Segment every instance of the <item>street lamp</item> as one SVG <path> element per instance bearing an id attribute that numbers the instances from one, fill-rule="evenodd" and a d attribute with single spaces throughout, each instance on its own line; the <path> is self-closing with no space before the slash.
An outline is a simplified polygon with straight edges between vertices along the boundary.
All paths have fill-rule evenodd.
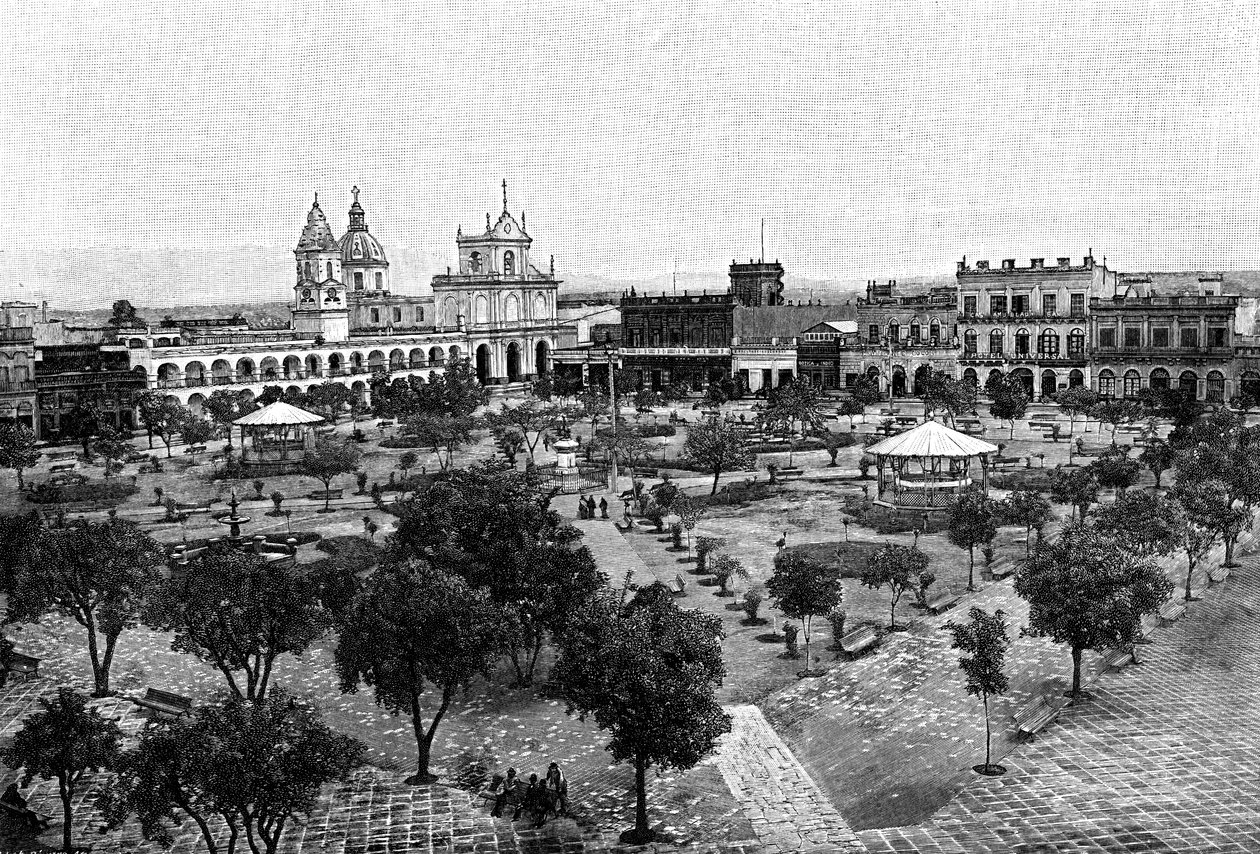
<path id="1" fill-rule="evenodd" d="M 604 352 L 607 359 L 608 369 L 609 391 L 611 418 L 611 435 L 608 478 L 608 490 L 616 496 L 618 475 L 616 452 L 617 413 L 615 382 L 613 360 L 613 348 L 606 343 L 604 347 Z"/>
<path id="2" fill-rule="evenodd" d="M 891 335 L 885 335 L 883 342 L 887 347 L 887 379 L 889 398 L 889 415 L 895 415 L 895 409 L 893 387 L 893 344 L 894 340 Z"/>

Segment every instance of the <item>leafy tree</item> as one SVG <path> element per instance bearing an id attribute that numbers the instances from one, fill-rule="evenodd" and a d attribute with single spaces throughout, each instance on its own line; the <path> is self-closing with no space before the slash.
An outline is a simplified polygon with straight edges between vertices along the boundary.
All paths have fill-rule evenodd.
<path id="1" fill-rule="evenodd" d="M 1113 447 L 1099 455 L 1088 467 L 1093 472 L 1101 487 L 1116 490 L 1117 495 L 1121 495 L 1138 480 L 1141 468 L 1140 463 L 1128 456 L 1129 446 L 1118 446 Z"/>
<path id="2" fill-rule="evenodd" d="M 529 399 L 515 406 L 504 405 L 500 411 L 487 413 L 485 419 L 488 426 L 493 430 L 504 432 L 514 432 L 521 436 L 529 455 L 530 462 L 534 461 L 535 449 L 544 436 L 554 435 L 561 422 L 562 407 Z"/>
<path id="3" fill-rule="evenodd" d="M 837 465 L 836 460 L 839 450 L 853 444 L 852 438 L 840 434 L 834 433 L 829 430 L 823 430 L 821 436 L 824 447 L 830 457 L 829 467 L 834 467 Z"/>
<path id="4" fill-rule="evenodd" d="M 957 414 L 975 412 L 977 405 L 977 386 L 971 382 L 954 378 L 951 374 L 940 370 L 932 370 L 922 383 L 920 396 L 924 402 L 925 411 L 942 412 L 948 415 L 950 425 L 954 426 Z"/>
<path id="5" fill-rule="evenodd" d="M 138 817 L 143 838 L 170 847 L 185 816 L 194 820 L 209 854 L 233 853 L 243 835 L 252 852 L 277 853 L 285 829 L 307 817 L 318 804 L 323 785 L 345 781 L 363 756 L 365 747 L 353 738 L 335 732 L 322 722 L 318 708 L 277 690 L 265 699 L 251 701 L 236 697 L 198 707 L 190 717 L 148 726 L 141 732 L 138 745 L 120 756 L 116 780 L 102 803 L 107 826 L 118 827 L 134 814 Z"/>
<path id="6" fill-rule="evenodd" d="M 331 423 L 336 423 L 338 414 L 342 413 L 354 398 L 354 392 L 343 383 L 331 379 L 322 383 L 310 386 L 306 390 L 304 396 L 304 404 L 310 409 L 322 415 Z"/>
<path id="7" fill-rule="evenodd" d="M 1196 480 L 1179 481 L 1175 495 L 1184 512 L 1179 539 L 1189 562 L 1185 593 L 1185 600 L 1191 600 L 1191 581 L 1199 562 L 1206 557 L 1218 537 L 1224 542 L 1236 541 L 1241 532 L 1251 525 L 1251 513 L 1230 500 L 1225 483 L 1219 480 Z"/>
<path id="8" fill-rule="evenodd" d="M 451 465 L 454 453 L 459 449 L 471 443 L 473 431 L 480 426 L 480 421 L 470 416 L 458 416 L 423 412 L 408 419 L 403 426 L 403 432 L 407 435 L 413 436 L 431 448 L 437 457 L 441 471 L 447 471 Z"/>
<path id="9" fill-rule="evenodd" d="M 728 395 L 720 382 L 710 381 L 706 387 L 702 398 L 693 405 L 693 409 L 718 409 L 730 399 Z"/>
<path id="10" fill-rule="evenodd" d="M 98 401 L 82 396 L 75 405 L 63 418 L 63 428 L 68 435 L 74 437 L 80 444 L 85 458 L 91 459 L 92 455 L 90 445 L 92 439 L 98 435 L 105 422 L 105 415 Z"/>
<path id="11" fill-rule="evenodd" d="M 356 694 L 361 684 L 373 688 L 377 704 L 394 714 L 405 713 L 410 717 L 418 751 L 418 772 L 406 781 L 412 784 L 431 783 L 437 779 L 429 770 L 433 738 L 457 691 L 477 675 L 489 672 L 502 646 L 502 615 L 484 590 L 476 590 L 458 576 L 417 561 L 382 565 L 368 578 L 352 602 L 340 632 L 334 658 L 342 692 Z M 431 686 L 440 694 L 425 727 L 423 703 Z"/>
<path id="12" fill-rule="evenodd" d="M 397 466 L 403 473 L 403 477 L 406 478 L 410 470 L 416 467 L 419 461 L 418 455 L 413 451 L 405 451 L 399 458 Z"/>
<path id="13" fill-rule="evenodd" d="M 823 417 L 821 406 L 821 391 L 806 378 L 798 376 L 791 381 L 780 385 L 770 390 L 768 397 L 766 415 L 771 422 L 779 424 L 787 431 L 789 439 L 789 467 L 793 464 L 792 440 L 798 429 L 804 436 L 822 427 Z"/>
<path id="14" fill-rule="evenodd" d="M 810 672 L 809 650 L 811 637 L 812 619 L 816 616 L 824 616 L 842 601 L 841 571 L 840 566 L 817 561 L 795 551 L 783 550 L 776 555 L 773 573 L 766 583 L 766 588 L 775 605 L 787 618 L 801 620 L 805 639 L 806 673 Z"/>
<path id="15" fill-rule="evenodd" d="M 77 850 L 72 839 L 72 806 L 83 773 L 112 769 L 116 762 L 122 733 L 115 722 L 103 717 L 99 709 L 88 707 L 88 698 L 68 688 L 60 687 L 54 697 L 40 696 L 37 701 L 41 709 L 25 719 L 22 728 L 16 733 L 10 746 L 0 749 L 0 759 L 11 768 L 23 768 L 22 784 L 28 787 L 35 777 L 57 781 L 63 810 L 62 833 L 63 850 L 68 854 Z"/>
<path id="16" fill-rule="evenodd" d="M 679 524 L 686 533 L 688 546 L 688 557 L 691 558 L 691 533 L 694 529 L 700 517 L 705 511 L 705 504 L 691 496 L 681 492 L 673 502 L 671 509 L 679 518 Z"/>
<path id="17" fill-rule="evenodd" d="M 116 300 L 112 305 L 111 318 L 107 321 L 107 325 L 117 327 L 136 327 L 142 324 L 133 305 L 127 299 Z"/>
<path id="18" fill-rule="evenodd" d="M 37 510 L 25 515 L 0 515 L 0 541 L 4 546 L 0 551 L 0 591 L 9 592 L 14 590 L 20 573 L 33 558 L 35 546 L 43 530 L 43 521 Z"/>
<path id="19" fill-rule="evenodd" d="M 1014 422 L 1023 417 L 1027 409 L 1029 397 L 1026 387 L 1020 379 L 1007 374 L 996 378 L 985 386 L 992 399 L 989 409 L 990 416 L 998 420 L 1010 422 L 1010 435 L 1013 440 Z"/>
<path id="20" fill-rule="evenodd" d="M 874 590 L 887 586 L 891 593 L 890 615 L 890 630 L 896 631 L 895 608 L 904 593 L 917 589 L 920 585 L 920 577 L 927 572 L 929 557 L 915 546 L 904 546 L 890 543 L 883 546 L 869 557 L 867 566 L 863 569 L 860 580 L 863 585 Z"/>
<path id="21" fill-rule="evenodd" d="M 1052 517 L 1051 506 L 1042 494 L 1034 490 L 1015 490 L 1010 493 L 1008 497 L 1002 504 L 1001 511 L 1004 521 L 1008 524 L 1018 525 L 1025 530 L 1026 548 L 1026 555 L 1031 553 L 1032 530 L 1040 531 Z"/>
<path id="22" fill-rule="evenodd" d="M 730 719 L 714 696 L 726 673 L 719 643 L 723 636 L 721 620 L 715 616 L 678 608 L 666 589 L 658 584 L 639 590 L 626 605 L 611 596 L 598 600 L 564 637 L 554 676 L 570 713 L 577 712 L 582 719 L 593 715 L 597 725 L 611 734 L 608 749 L 615 763 L 629 762 L 635 767 L 636 828 L 621 835 L 623 843 L 644 844 L 655 838 L 647 817 L 646 776 L 649 766 L 689 770 L 715 749 L 717 738 L 730 731 Z"/>
<path id="23" fill-rule="evenodd" d="M 660 394 L 648 388 L 642 388 L 637 391 L 634 397 L 634 403 L 636 412 L 650 412 L 662 403 Z"/>
<path id="24" fill-rule="evenodd" d="M 175 652 L 188 653 L 213 666 L 225 677 L 232 696 L 261 701 L 266 696 L 276 659 L 283 654 L 300 655 L 330 627 L 332 621 L 320 602 L 318 584 L 303 568 L 271 563 L 252 553 L 218 549 L 190 562 L 183 573 L 158 584 L 144 610 L 144 622 L 157 630 L 174 633 L 170 645 Z"/>
<path id="25" fill-rule="evenodd" d="M 1172 590 L 1171 583 L 1158 565 L 1130 553 L 1124 546 L 1089 525 L 1073 524 L 1066 526 L 1055 541 L 1040 541 L 1032 556 L 1017 569 L 1013 589 L 1029 603 L 1027 635 L 1050 638 L 1069 647 L 1072 659 L 1072 698 L 1079 698 L 1081 654 L 1087 649 L 1100 650 L 1129 647 L 1140 638 L 1142 616 L 1157 611 Z"/>
<path id="26" fill-rule="evenodd" d="M 267 406 L 284 398 L 284 391 L 282 387 L 278 385 L 265 385 L 256 399 L 260 406 Z"/>
<path id="27" fill-rule="evenodd" d="M 1132 553 L 1140 557 L 1166 556 L 1178 547 L 1183 520 L 1177 503 L 1149 492 L 1129 492 L 1117 498 L 1115 503 L 1098 507 L 1092 514 L 1094 527 L 1101 533 L 1114 539 Z"/>
<path id="28" fill-rule="evenodd" d="M 729 423 L 715 419 L 688 428 L 688 435 L 683 447 L 684 455 L 689 462 L 713 473 L 712 495 L 716 493 L 721 473 L 751 469 L 755 462 L 755 455 L 749 450 L 742 433 Z"/>
<path id="29" fill-rule="evenodd" d="M 878 402 L 882 399 L 877 378 L 864 375 L 858 379 L 850 389 L 850 398 L 863 406 L 863 410 L 867 406 Z"/>
<path id="30" fill-rule="evenodd" d="M 470 358 L 465 357 L 447 361 L 444 370 L 436 375 L 437 381 L 431 380 L 423 386 L 430 396 L 426 404 L 430 408 L 434 408 L 454 418 L 469 418 L 477 408 L 485 405 L 488 400 L 488 391 L 481 384 L 477 377 L 475 367 Z"/>
<path id="31" fill-rule="evenodd" d="M 646 440 L 637 433 L 619 430 L 615 436 L 609 434 L 601 435 L 596 439 L 594 444 L 606 453 L 613 455 L 617 458 L 618 462 L 627 466 L 633 471 L 650 451 L 650 447 Z"/>
<path id="32" fill-rule="evenodd" d="M 1070 433 L 1074 431 L 1075 418 L 1079 415 L 1087 415 L 1090 411 L 1100 400 L 1100 396 L 1092 390 L 1083 386 L 1073 386 L 1058 392 L 1054 397 L 1060 408 L 1070 417 Z"/>
<path id="33" fill-rule="evenodd" d="M 1233 556 L 1238 536 L 1250 526 L 1252 517 L 1260 500 L 1260 427 L 1248 427 L 1239 415 L 1225 411 L 1220 411 L 1191 425 L 1179 427 L 1170 438 L 1170 444 L 1179 449 L 1176 462 L 1178 490 L 1196 483 L 1211 482 L 1222 491 L 1222 500 L 1228 503 L 1231 512 L 1213 512 L 1216 522 L 1211 525 L 1223 539 L 1227 566 L 1235 566 Z"/>
<path id="34" fill-rule="evenodd" d="M 1163 474 L 1174 466 L 1175 458 L 1175 452 L 1169 443 L 1161 439 L 1153 438 L 1147 440 L 1146 445 L 1138 457 L 1138 462 L 1147 468 L 1154 475 L 1156 489 L 1160 488 Z"/>
<path id="35" fill-rule="evenodd" d="M 303 475 L 313 478 L 323 483 L 325 491 L 325 505 L 320 512 L 331 512 L 330 503 L 330 484 L 333 478 L 356 471 L 362 454 L 353 442 L 324 437 L 320 437 L 316 442 L 314 447 L 308 450 L 301 461 L 301 471 Z"/>
<path id="36" fill-rule="evenodd" d="M 556 373 L 547 375 L 552 377 L 553 389 L 553 395 L 562 400 L 568 400 L 575 397 L 582 390 L 582 383 L 580 375 L 572 375 L 565 373 Z"/>
<path id="37" fill-rule="evenodd" d="M 1143 412 L 1142 406 L 1137 401 L 1119 400 L 1101 400 L 1089 410 L 1089 416 L 1101 423 L 1109 424 L 1111 428 L 1112 447 L 1116 446 L 1116 429 L 1123 424 L 1131 424 L 1141 419 Z"/>
<path id="38" fill-rule="evenodd" d="M 577 397 L 578 405 L 583 417 L 590 422 L 592 437 L 596 432 L 596 426 L 599 421 L 609 417 L 610 409 L 610 401 L 607 394 L 597 388 L 591 388 L 580 393 Z"/>
<path id="39" fill-rule="evenodd" d="M 719 588 L 716 595 L 724 597 L 732 594 L 728 592 L 728 585 L 733 578 L 747 580 L 749 576 L 748 572 L 738 559 L 728 554 L 719 554 L 710 559 L 708 566 L 709 571 L 717 582 Z"/>
<path id="40" fill-rule="evenodd" d="M 1050 475 L 1050 495 L 1053 502 L 1071 505 L 1074 518 L 1079 518 L 1083 520 L 1090 507 L 1098 498 L 1099 485 L 1095 472 L 1086 467 L 1074 469 L 1056 469 Z"/>
<path id="41" fill-rule="evenodd" d="M 976 546 L 991 543 L 996 535 L 997 527 L 994 503 L 979 489 L 969 489 L 957 496 L 948 508 L 948 538 L 951 544 L 968 551 L 969 557 L 968 590 L 974 590 L 974 550 Z"/>
<path id="42" fill-rule="evenodd" d="M 95 687 L 93 696 L 101 697 L 110 694 L 109 677 L 117 640 L 123 631 L 136 625 L 140 600 L 159 576 L 156 567 L 166 560 L 162 547 L 133 523 L 112 518 L 104 522 L 85 521 L 43 531 L 33 546 L 32 559 L 19 572 L 9 606 L 9 621 L 37 621 L 50 610 L 71 617 L 86 629 Z"/>
<path id="43" fill-rule="evenodd" d="M 15 421 L 0 421 L 0 468 L 13 469 L 17 476 L 19 490 L 25 489 L 23 471 L 35 465 L 41 455 L 36 446 L 37 440 L 33 430 Z"/>
<path id="44" fill-rule="evenodd" d="M 241 400 L 238 395 L 227 389 L 215 389 L 204 402 L 203 407 L 210 419 L 226 436 L 230 445 L 231 439 L 231 431 L 234 420 L 243 414 L 240 410 Z"/>
<path id="45" fill-rule="evenodd" d="M 991 759 L 991 732 L 988 701 L 990 696 L 1001 696 L 1009 689 L 1009 681 L 1004 669 L 1006 652 L 1010 642 L 1004 613 L 1000 609 L 992 614 L 974 606 L 969 612 L 969 622 L 962 624 L 949 621 L 945 627 L 953 635 L 952 647 L 963 652 L 958 664 L 965 674 L 967 694 L 981 697 L 983 703 L 986 733 L 986 753 L 982 773 L 989 774 L 1000 773 L 1000 766 L 993 766 Z"/>
<path id="46" fill-rule="evenodd" d="M 696 572 L 701 575 L 706 572 L 708 556 L 725 548 L 728 542 L 723 538 L 717 537 L 699 536 L 696 541 L 695 547 L 696 565 Z"/>
<path id="47" fill-rule="evenodd" d="M 531 385 L 531 393 L 535 399 L 549 402 L 556 395 L 555 388 L 555 383 L 551 373 L 547 372 L 541 372 L 534 380 Z"/>
<path id="48" fill-rule="evenodd" d="M 214 430 L 209 421 L 189 413 L 178 425 L 178 431 L 185 444 L 190 447 L 201 446 L 212 438 Z"/>
<path id="49" fill-rule="evenodd" d="M 851 432 L 854 428 L 853 418 L 857 416 L 864 415 L 867 404 L 857 397 L 855 392 L 854 395 L 841 401 L 838 407 L 838 415 L 848 418 Z"/>
<path id="50" fill-rule="evenodd" d="M 105 477 L 111 477 L 134 450 L 131 444 L 113 428 L 109 426 L 103 426 L 93 444 L 93 452 L 105 459 Z"/>

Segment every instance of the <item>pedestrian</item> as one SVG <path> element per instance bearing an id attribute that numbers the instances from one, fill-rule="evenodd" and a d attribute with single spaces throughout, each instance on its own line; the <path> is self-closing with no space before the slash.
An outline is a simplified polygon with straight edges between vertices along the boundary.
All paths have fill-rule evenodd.
<path id="1" fill-rule="evenodd" d="M 553 761 L 549 764 L 544 784 L 545 789 L 549 792 L 559 805 L 559 815 L 567 817 L 567 780 L 557 763 Z"/>
<path id="2" fill-rule="evenodd" d="M 578 514 L 579 519 L 587 519 L 585 496 L 583 495 L 579 497 Z"/>
<path id="3" fill-rule="evenodd" d="M 20 794 L 18 783 L 13 781 L 0 796 L 0 803 L 24 811 L 33 831 L 38 834 L 44 830 L 44 823 L 34 811 L 29 808 L 27 800 Z"/>
<path id="4" fill-rule="evenodd" d="M 537 773 L 531 773 L 528 784 L 525 789 L 521 798 L 513 814 L 512 821 L 518 820 L 522 812 L 527 808 L 531 810 L 536 809 L 537 803 L 537 797 L 541 789 Z"/>
<path id="5" fill-rule="evenodd" d="M 501 817 L 504 807 L 507 803 L 510 797 L 515 794 L 521 783 L 514 768 L 509 767 L 506 773 L 506 777 L 502 784 L 502 789 L 496 794 L 494 804 L 491 815 L 494 817 Z"/>
<path id="6" fill-rule="evenodd" d="M 609 519 L 608 510 L 608 503 L 606 499 L 602 497 L 599 503 L 599 507 L 602 519 Z"/>
<path id="7" fill-rule="evenodd" d="M 586 506 L 587 514 L 586 518 L 591 519 L 596 519 L 596 504 L 593 496 L 587 496 L 586 501 Z"/>

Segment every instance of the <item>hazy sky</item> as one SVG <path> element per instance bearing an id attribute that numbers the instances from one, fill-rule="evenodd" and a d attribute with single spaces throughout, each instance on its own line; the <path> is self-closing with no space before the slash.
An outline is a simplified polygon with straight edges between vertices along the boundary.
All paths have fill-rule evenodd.
<path id="1" fill-rule="evenodd" d="M 118 258 L 135 258 L 152 303 L 283 296 L 290 283 L 291 251 L 315 190 L 340 235 L 352 185 L 361 186 L 370 227 L 388 249 L 419 252 L 418 273 L 434 273 L 453 260 L 455 227 L 483 228 L 485 212 L 500 208 L 500 179 L 507 177 L 512 210 L 526 209 L 537 259 L 554 253 L 560 275 L 662 280 L 676 261 L 680 282 L 758 253 L 759 217 L 767 217 L 767 251 L 800 277 L 845 280 L 952 271 L 955 259 L 1104 254 L 1123 269 L 1260 268 L 1260 68 L 1255 4 L 1160 2 L 1117 4 L 884 2 L 866 7 L 833 2 L 736 5 L 730 2 L 528 3 L 253 2 L 225 12 L 221 3 L 9 3 L 0 41 L 0 296 L 14 296 L 17 283 L 79 303 L 111 295 L 128 280 Z M 242 270 L 241 246 L 257 246 L 257 262 Z"/>

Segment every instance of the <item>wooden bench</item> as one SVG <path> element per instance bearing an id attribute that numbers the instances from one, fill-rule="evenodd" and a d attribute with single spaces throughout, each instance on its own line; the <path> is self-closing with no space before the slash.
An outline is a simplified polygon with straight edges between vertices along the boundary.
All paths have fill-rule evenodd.
<path id="1" fill-rule="evenodd" d="M 184 449 L 183 453 L 188 455 L 206 452 L 207 448 L 205 445 L 190 445 Z"/>
<path id="2" fill-rule="evenodd" d="M 685 595 L 686 583 L 681 574 L 677 574 L 674 580 L 665 582 L 665 586 L 674 596 L 679 597 Z"/>
<path id="3" fill-rule="evenodd" d="M 926 601 L 926 609 L 933 614 L 937 614 L 953 606 L 959 601 L 959 597 L 947 590 L 942 590 Z"/>
<path id="4" fill-rule="evenodd" d="M 1054 705 L 1043 695 L 1031 700 L 1012 715 L 1016 723 L 1018 733 L 1025 735 L 1032 736 L 1055 720 L 1062 709 Z"/>
<path id="5" fill-rule="evenodd" d="M 1127 649 L 1121 648 L 1105 652 L 1102 659 L 1105 667 L 1109 669 L 1116 668 L 1121 668 L 1131 664 L 1141 664 L 1140 660 L 1138 659 L 1136 647 Z"/>
<path id="6" fill-rule="evenodd" d="M 191 712 L 193 704 L 190 698 L 149 687 L 142 698 L 131 698 L 133 703 L 148 709 L 158 716 L 167 715 L 178 718 Z"/>
<path id="7" fill-rule="evenodd" d="M 11 677 L 18 676 L 24 681 L 38 677 L 39 666 L 42 659 L 16 652 L 11 652 L 8 658 L 7 667 L 7 675 Z"/>
<path id="8" fill-rule="evenodd" d="M 343 488 L 336 488 L 338 489 L 316 490 L 308 494 L 308 499 L 323 501 L 332 499 L 337 501 L 343 497 Z"/>
<path id="9" fill-rule="evenodd" d="M 965 423 L 959 423 L 959 430 L 965 434 L 972 435 L 982 435 L 985 431 L 984 425 L 979 424 Z"/>
<path id="10" fill-rule="evenodd" d="M 1116 427 L 1114 432 L 1129 434 L 1140 433 L 1144 432 L 1146 428 L 1144 426 L 1136 425 L 1120 425 Z"/>
<path id="11" fill-rule="evenodd" d="M 1157 613 L 1159 618 L 1162 622 L 1173 622 L 1181 618 L 1186 613 L 1186 606 L 1184 601 L 1174 599 L 1166 602 L 1161 607 Z"/>
<path id="12" fill-rule="evenodd" d="M 896 416 L 894 420 L 896 424 L 900 425 L 917 426 L 919 419 L 914 416 Z"/>
<path id="13" fill-rule="evenodd" d="M 382 420 L 377 423 L 376 426 L 379 429 L 383 430 L 394 426 L 394 421 L 390 420 Z"/>
<path id="14" fill-rule="evenodd" d="M 996 564 L 990 568 L 990 573 L 994 579 L 1001 580 L 1013 574 L 1016 570 L 1016 564 L 1012 561 L 1003 561 Z"/>
<path id="15" fill-rule="evenodd" d="M 870 626 L 863 626 L 843 636 L 839 644 L 841 651 L 850 656 L 855 656 L 866 650 L 875 646 L 878 642 L 878 637 Z"/>
<path id="16" fill-rule="evenodd" d="M 55 463 L 50 466 L 50 472 L 62 472 L 73 471 L 77 466 L 77 462 L 64 462 L 60 463 Z"/>
<path id="17" fill-rule="evenodd" d="M 1039 420 L 1032 420 L 1028 422 L 1030 430 L 1037 430 L 1039 429 L 1050 430 L 1057 426 L 1058 426 L 1056 421 Z"/>
<path id="18" fill-rule="evenodd" d="M 50 825 L 52 820 L 51 816 L 47 816 L 33 810 L 28 807 L 24 808 L 11 803 L 0 802 L 0 810 L 9 815 L 27 822 L 34 818 L 36 826 L 45 831 Z"/>
<path id="19" fill-rule="evenodd" d="M 1220 566 L 1210 571 L 1209 578 L 1212 583 L 1220 583 L 1226 580 L 1231 573 L 1231 569 L 1225 566 Z"/>

